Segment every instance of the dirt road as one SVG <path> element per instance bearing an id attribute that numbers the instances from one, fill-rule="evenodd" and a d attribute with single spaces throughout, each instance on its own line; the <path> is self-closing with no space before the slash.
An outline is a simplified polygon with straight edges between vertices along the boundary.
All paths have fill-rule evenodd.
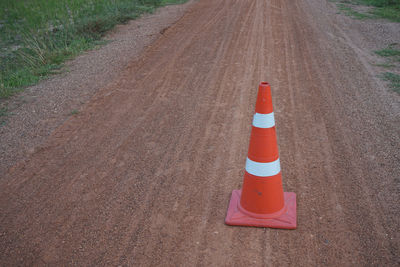
<path id="1" fill-rule="evenodd" d="M 44 145 L 40 147 L 25 161 L 15 165 L 0 181 L 0 265 L 55 265 L 130 266 L 135 265 L 270 266 L 352 266 L 367 265 L 386 266 L 399 264 L 399 118 L 399 107 L 395 96 L 380 86 L 363 60 L 359 58 L 346 35 L 331 17 L 323 13 L 325 3 L 317 0 L 224 1 L 220 0 L 196 1 L 181 19 L 171 27 L 115 80 L 97 94 L 78 115 L 72 117 L 54 132 Z M 241 187 L 257 87 L 261 80 L 269 81 L 272 86 L 284 187 L 285 191 L 297 192 L 298 229 L 293 231 L 225 226 L 224 222 L 231 191 Z"/>

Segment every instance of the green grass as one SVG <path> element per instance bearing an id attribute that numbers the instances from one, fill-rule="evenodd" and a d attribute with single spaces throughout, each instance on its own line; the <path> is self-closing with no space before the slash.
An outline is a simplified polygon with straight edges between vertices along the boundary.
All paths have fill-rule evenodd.
<path id="1" fill-rule="evenodd" d="M 400 4 L 395 7 L 387 7 L 377 8 L 373 9 L 371 13 L 379 17 L 387 19 L 394 22 L 400 22 Z"/>
<path id="2" fill-rule="evenodd" d="M 357 19 L 366 19 L 374 17 L 370 14 L 361 13 L 354 10 L 349 6 L 344 4 L 338 4 L 338 6 L 339 10 L 343 12 L 348 16 L 350 16 Z"/>
<path id="3" fill-rule="evenodd" d="M 2 107 L 1 109 L 0 107 L 0 127 L 4 125 L 5 124 L 8 113 L 8 109 L 6 107 Z"/>
<path id="4" fill-rule="evenodd" d="M 398 0 L 357 0 L 358 3 L 376 7 L 370 13 L 378 17 L 387 19 L 396 22 L 400 22 L 400 1 Z"/>
<path id="5" fill-rule="evenodd" d="M 75 115 L 79 114 L 79 111 L 75 109 L 71 111 L 70 115 Z"/>
<path id="6" fill-rule="evenodd" d="M 391 45 L 390 45 L 386 48 L 380 50 L 374 51 L 377 55 L 387 58 L 388 58 L 394 61 L 400 62 L 400 49 L 396 48 L 394 43 Z"/>
<path id="7" fill-rule="evenodd" d="M 375 51 L 375 53 L 381 56 L 385 57 L 400 56 L 400 50 L 391 48 L 391 47 L 384 49 Z"/>
<path id="8" fill-rule="evenodd" d="M 171 5 L 178 4 L 182 4 L 188 1 L 186 0 L 162 0 L 162 4 L 165 5 Z"/>
<path id="9" fill-rule="evenodd" d="M 390 64 L 393 63 L 400 62 L 400 50 L 396 47 L 400 47 L 395 43 L 390 45 L 386 48 L 380 50 L 374 51 L 377 55 L 387 58 L 386 59 L 388 62 L 380 65 L 388 65 L 391 67 L 396 67 L 396 64 Z M 380 75 L 380 77 L 384 80 L 385 80 L 389 82 L 389 87 L 395 91 L 395 92 L 400 93 L 400 75 L 390 72 L 385 72 Z"/>
<path id="10" fill-rule="evenodd" d="M 396 65 L 388 63 L 380 63 L 376 64 L 372 64 L 379 67 L 388 68 L 392 68 L 396 66 Z"/>
<path id="11" fill-rule="evenodd" d="M 394 22 L 400 22 L 400 0 L 339 0 L 340 4 L 338 4 L 340 10 L 344 12 L 345 14 L 359 19 L 374 18 L 382 18 L 387 19 Z M 371 6 L 372 8 L 368 13 L 364 13 L 358 12 L 353 10 L 354 5 L 362 5 Z"/>
<path id="12" fill-rule="evenodd" d="M 381 77 L 382 79 L 387 81 L 390 82 L 389 87 L 393 89 L 395 92 L 400 93 L 400 75 L 398 74 L 393 73 L 389 72 L 384 72 Z"/>
<path id="13" fill-rule="evenodd" d="M 358 0 L 358 2 L 363 2 L 361 3 L 372 5 L 381 7 L 391 5 L 396 5 L 396 2 L 398 5 L 398 0 Z"/>
<path id="14" fill-rule="evenodd" d="M 156 8 L 163 5 L 183 2 L 187 0 L 17 0 L 2 0 L 0 4 L 0 99 L 9 97 L 27 86 L 32 85 L 51 74 L 58 73 L 64 62 L 84 51 L 92 48 L 99 44 L 99 41 L 103 35 L 117 24 L 124 23 L 144 13 L 151 12 Z"/>

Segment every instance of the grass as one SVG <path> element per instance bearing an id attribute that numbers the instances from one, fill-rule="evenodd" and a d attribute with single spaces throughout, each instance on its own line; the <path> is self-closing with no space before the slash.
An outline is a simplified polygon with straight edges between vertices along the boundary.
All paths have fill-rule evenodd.
<path id="1" fill-rule="evenodd" d="M 71 59 L 83 51 L 90 49 L 98 45 L 102 36 L 116 25 L 135 18 L 144 13 L 151 12 L 156 8 L 163 5 L 177 3 L 182 3 L 188 0 L 18 0 L 2 0 L 0 4 L 0 98 L 6 98 L 18 92 L 27 86 L 32 85 L 52 74 L 58 73 L 66 60 Z"/>
<path id="2" fill-rule="evenodd" d="M 386 72 L 381 75 L 382 79 L 387 81 L 390 82 L 389 87 L 394 91 L 398 93 L 400 93 L 400 75 L 395 73 L 390 72 Z"/>
<path id="3" fill-rule="evenodd" d="M 79 111 L 75 109 L 71 111 L 70 115 L 75 115 L 79 114 Z"/>
<path id="4" fill-rule="evenodd" d="M 400 48 L 399 50 L 396 46 L 396 44 L 392 44 L 385 48 L 380 50 L 374 51 L 377 55 L 390 59 L 394 61 L 400 62 Z"/>
<path id="5" fill-rule="evenodd" d="M 1 108 L 0 109 L 0 127 L 4 125 L 5 124 L 8 113 L 8 109 L 5 107 Z"/>
<path id="6" fill-rule="evenodd" d="M 339 5 L 338 3 L 339 10 L 343 11 L 347 15 L 358 19 L 377 18 L 382 18 L 387 19 L 394 22 L 400 22 L 400 0 L 339 0 Z M 360 12 L 355 11 L 354 8 L 356 5 L 360 5 L 369 6 L 373 8 L 366 13 Z"/>
<path id="7" fill-rule="evenodd" d="M 372 18 L 372 15 L 370 14 L 361 13 L 354 10 L 349 6 L 344 4 L 338 4 L 338 6 L 339 10 L 343 12 L 348 16 L 350 16 L 357 19 L 365 19 Z"/>
<path id="8" fill-rule="evenodd" d="M 391 48 L 391 47 L 384 49 L 375 51 L 375 53 L 381 56 L 386 57 L 400 56 L 400 50 Z"/>
<path id="9" fill-rule="evenodd" d="M 386 58 L 386 62 L 380 65 L 384 67 L 388 66 L 393 67 L 397 67 L 397 66 L 400 61 L 400 49 L 398 49 L 399 45 L 395 43 L 394 43 L 392 44 L 391 44 L 386 48 L 379 50 L 374 51 L 375 53 L 376 54 L 382 57 Z M 389 82 L 389 87 L 395 91 L 395 92 L 400 93 L 400 75 L 390 72 L 385 72 L 380 75 L 380 77 L 384 80 L 385 80 Z"/>
<path id="10" fill-rule="evenodd" d="M 376 8 L 372 10 L 372 14 L 376 15 L 378 17 L 384 18 L 394 22 L 400 22 L 400 4 L 395 7 L 386 7 Z"/>
<path id="11" fill-rule="evenodd" d="M 372 9 L 371 14 L 372 14 L 378 17 L 387 19 L 396 22 L 400 22 L 400 1 L 398 0 L 356 0 L 356 3 L 375 7 Z"/>
<path id="12" fill-rule="evenodd" d="M 391 68 L 396 67 L 396 65 L 388 63 L 380 63 L 376 64 L 372 64 L 379 67 L 387 68 Z"/>
<path id="13" fill-rule="evenodd" d="M 162 3 L 164 5 L 171 5 L 178 4 L 182 4 L 188 1 L 186 0 L 163 0 Z"/>

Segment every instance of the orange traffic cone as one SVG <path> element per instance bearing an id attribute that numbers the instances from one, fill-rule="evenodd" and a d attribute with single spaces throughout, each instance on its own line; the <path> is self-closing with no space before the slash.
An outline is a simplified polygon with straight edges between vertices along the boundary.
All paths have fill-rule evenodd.
<path id="1" fill-rule="evenodd" d="M 295 229 L 297 225 L 296 220 L 296 194 L 292 192 L 283 192 L 279 158 L 274 118 L 271 95 L 271 89 L 269 83 L 263 82 L 259 85 L 258 94 L 250 141 L 243 186 L 242 190 L 233 190 L 225 222 L 227 225 L 234 225 L 264 227 L 291 229 Z"/>

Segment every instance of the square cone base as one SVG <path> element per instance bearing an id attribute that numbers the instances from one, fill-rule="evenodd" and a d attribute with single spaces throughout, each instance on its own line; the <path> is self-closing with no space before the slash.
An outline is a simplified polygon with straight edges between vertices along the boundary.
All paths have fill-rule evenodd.
<path id="1" fill-rule="evenodd" d="M 238 209 L 238 205 L 240 201 L 241 194 L 241 190 L 233 190 L 231 198 L 229 205 L 228 212 L 225 221 L 226 225 L 246 226 L 261 227 L 277 228 L 284 229 L 296 229 L 297 225 L 296 202 L 296 194 L 292 192 L 284 192 L 284 199 L 285 205 L 287 209 L 285 213 L 284 213 L 278 217 L 269 219 L 262 219 L 249 216 L 243 213 Z"/>

